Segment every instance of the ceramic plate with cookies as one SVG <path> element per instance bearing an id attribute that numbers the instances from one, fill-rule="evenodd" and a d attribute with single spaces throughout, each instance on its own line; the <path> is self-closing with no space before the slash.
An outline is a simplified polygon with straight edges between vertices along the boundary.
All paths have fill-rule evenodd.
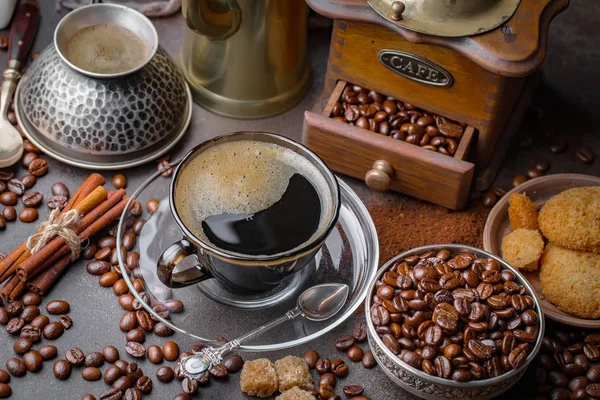
<path id="1" fill-rule="evenodd" d="M 533 179 L 518 186 L 502 197 L 491 211 L 486 222 L 483 237 L 483 246 L 485 250 L 501 257 L 524 274 L 538 294 L 545 315 L 553 320 L 569 325 L 586 328 L 600 328 L 600 177 L 576 174 L 556 174 Z"/>

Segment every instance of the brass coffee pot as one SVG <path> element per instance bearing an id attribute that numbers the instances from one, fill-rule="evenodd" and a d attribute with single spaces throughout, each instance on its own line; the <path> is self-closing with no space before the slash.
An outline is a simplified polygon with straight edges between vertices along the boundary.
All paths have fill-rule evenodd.
<path id="1" fill-rule="evenodd" d="M 309 89 L 311 81 L 306 49 L 308 8 L 303 0 L 183 0 L 183 13 L 187 26 L 180 55 L 184 73 L 189 83 L 196 102 L 212 111 L 226 116 L 240 118 L 260 118 L 280 113 L 296 104 Z"/>

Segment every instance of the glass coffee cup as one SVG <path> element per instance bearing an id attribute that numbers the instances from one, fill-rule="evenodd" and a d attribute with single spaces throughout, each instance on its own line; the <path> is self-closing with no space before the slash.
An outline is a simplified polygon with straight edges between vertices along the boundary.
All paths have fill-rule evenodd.
<path id="1" fill-rule="evenodd" d="M 320 158 L 305 147 L 287 138 L 275 134 L 259 132 L 237 132 L 212 139 L 197 146 L 186 155 L 174 171 L 169 190 L 170 210 L 184 237 L 164 250 L 157 264 L 157 276 L 167 286 L 174 288 L 187 286 L 213 278 L 226 287 L 247 292 L 258 292 L 272 289 L 284 279 L 305 267 L 314 257 L 337 222 L 340 206 L 339 186 L 335 177 Z M 189 257 L 195 258 L 193 266 L 183 270 L 177 266 Z"/>

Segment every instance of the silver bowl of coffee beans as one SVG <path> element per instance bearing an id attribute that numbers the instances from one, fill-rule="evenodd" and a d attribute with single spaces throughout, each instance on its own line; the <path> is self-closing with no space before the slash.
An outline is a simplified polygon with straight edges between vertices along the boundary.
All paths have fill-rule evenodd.
<path id="1" fill-rule="evenodd" d="M 389 378 L 404 389 L 424 399 L 489 399 L 504 393 L 521 378 L 541 347 L 545 326 L 541 306 L 533 288 L 517 270 L 498 257 L 474 247 L 451 244 L 420 247 L 403 253 L 388 261 L 381 269 L 372 284 L 372 292 L 367 298 L 365 307 L 369 344 L 378 363 Z"/>

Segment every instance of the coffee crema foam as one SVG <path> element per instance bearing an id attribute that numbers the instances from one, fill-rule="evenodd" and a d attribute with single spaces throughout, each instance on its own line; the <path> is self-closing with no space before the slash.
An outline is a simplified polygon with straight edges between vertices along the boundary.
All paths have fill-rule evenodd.
<path id="1" fill-rule="evenodd" d="M 145 44 L 137 34 L 126 28 L 115 24 L 98 24 L 85 27 L 77 31 L 68 41 L 66 58 L 74 65 L 86 71 L 97 73 L 111 74 L 128 71 L 143 63 L 147 56 L 147 50 Z"/>
<path id="2" fill-rule="evenodd" d="M 332 194 L 324 177 L 309 160 L 289 149 L 276 144 L 250 140 L 243 140 L 218 144 L 195 156 L 179 174 L 175 189 L 175 207 L 185 226 L 198 238 L 204 241 L 208 241 L 202 227 L 202 222 L 209 217 L 222 214 L 243 214 L 256 213 L 270 207 L 282 198 L 292 175 L 298 173 L 308 179 L 319 195 L 321 206 L 321 215 L 318 228 L 306 243 L 322 234 L 333 214 Z"/>

